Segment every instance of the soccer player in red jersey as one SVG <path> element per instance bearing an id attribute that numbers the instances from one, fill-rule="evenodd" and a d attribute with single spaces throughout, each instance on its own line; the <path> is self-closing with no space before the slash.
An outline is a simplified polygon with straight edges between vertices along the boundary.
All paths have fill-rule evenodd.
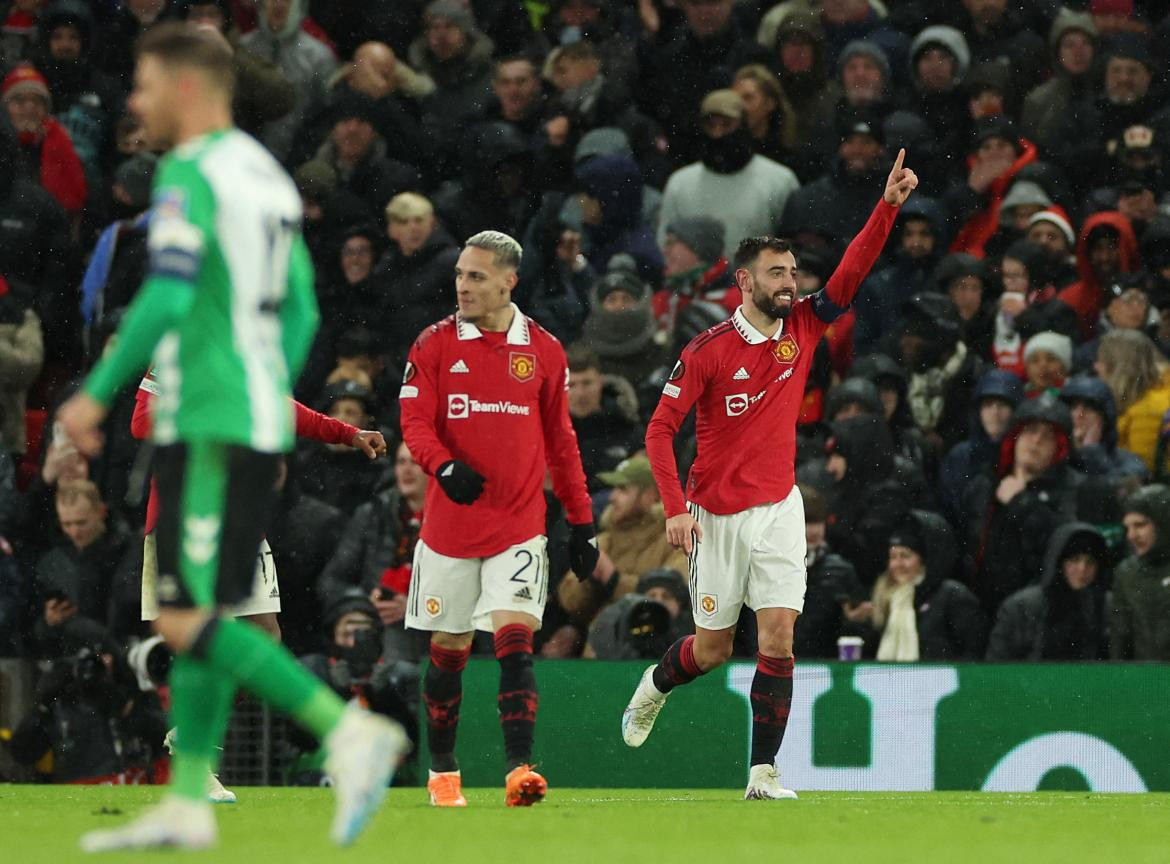
<path id="1" fill-rule="evenodd" d="M 477 629 L 492 632 L 501 671 L 498 704 L 507 760 L 506 804 L 526 806 L 543 799 L 548 784 L 530 766 L 538 697 L 532 663 L 533 633 L 540 625 L 550 577 L 546 555 L 544 477 L 550 468 L 555 495 L 565 506 L 571 530 L 570 565 L 579 579 L 590 578 L 598 559 L 589 495 L 567 406 L 568 368 L 561 343 L 511 303 L 522 247 L 506 234 L 486 230 L 468 239 L 455 267 L 457 313 L 424 330 L 410 351 L 400 395 L 402 435 L 418 464 L 437 481 L 428 485 L 407 603 L 406 626 L 432 632 L 429 666 L 424 684 L 431 766 L 428 788 L 435 806 L 465 806 L 454 748 L 462 692 L 461 677 Z"/>
<path id="2" fill-rule="evenodd" d="M 646 445 L 666 512 L 668 541 L 689 553 L 690 589 L 697 632 L 674 643 L 657 665 L 646 669 L 622 717 L 624 742 L 635 748 L 643 744 L 671 690 L 721 665 L 730 657 L 737 620 L 744 604 L 757 613 L 759 652 L 750 696 L 753 726 L 747 799 L 795 798 L 796 794 L 781 787 L 775 764 L 792 702 L 793 626 L 803 606 L 806 583 L 803 503 L 794 481 L 795 427 L 814 350 L 829 324 L 845 311 L 884 246 L 899 209 L 919 182 L 914 172 L 902 166 L 906 151 L 899 151 L 881 199 L 821 292 L 796 300 L 797 262 L 788 242 L 772 237 L 745 238 L 734 256 L 735 277 L 744 300 L 733 316 L 696 337 L 682 352 L 647 430 Z M 691 407 L 696 406 L 697 455 L 683 496 L 673 450 L 673 438 Z"/>

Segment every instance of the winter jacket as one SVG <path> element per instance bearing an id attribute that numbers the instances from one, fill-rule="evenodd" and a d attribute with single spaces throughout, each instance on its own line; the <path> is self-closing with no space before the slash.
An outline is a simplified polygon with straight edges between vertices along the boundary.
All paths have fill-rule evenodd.
<path id="1" fill-rule="evenodd" d="M 843 614 L 842 603 L 857 604 L 866 598 L 854 567 L 842 557 L 829 550 L 827 545 L 811 551 L 814 559 L 807 564 L 807 584 L 803 611 L 795 624 L 793 653 L 802 658 L 819 658 L 836 659 L 838 655 L 837 642 L 838 637 L 854 630 Z"/>
<path id="2" fill-rule="evenodd" d="M 1076 248 L 1076 257 L 1079 280 L 1060 291 L 1057 298 L 1075 310 L 1080 324 L 1080 336 L 1082 340 L 1092 337 L 1100 318 L 1104 293 L 1089 261 L 1088 244 L 1090 233 L 1102 226 L 1112 227 L 1119 235 L 1119 273 L 1129 273 L 1139 268 L 1137 239 L 1129 220 L 1117 211 L 1107 211 L 1090 216 L 1081 227 Z"/>
<path id="3" fill-rule="evenodd" d="M 811 183 L 793 192 L 788 198 L 780 224 L 782 236 L 794 236 L 804 233 L 812 233 L 827 239 L 831 244 L 843 248 L 863 227 L 873 207 L 874 198 L 882 194 L 887 168 L 884 160 L 865 175 L 857 175 L 847 171 L 841 159 L 836 157 L 829 171 Z"/>
<path id="4" fill-rule="evenodd" d="M 580 580 L 566 576 L 560 580 L 557 590 L 557 597 L 561 606 L 582 630 L 586 629 L 603 606 L 633 591 L 641 577 L 652 570 L 660 568 L 670 569 L 685 575 L 688 571 L 687 557 L 683 551 L 670 546 L 665 533 L 665 518 L 661 505 L 656 505 L 632 525 L 610 526 L 598 534 L 597 541 L 598 548 L 612 559 L 616 571 L 608 585 L 603 586 L 593 579 Z M 601 522 L 605 525 L 605 514 Z"/>
<path id="5" fill-rule="evenodd" d="M 1040 582 L 1022 589 L 1007 598 L 999 609 L 989 638 L 986 659 L 996 661 L 1027 661 L 1048 660 L 1089 661 L 1106 659 L 1106 599 L 1109 574 L 1105 569 L 1106 551 L 1104 538 L 1093 526 L 1082 522 L 1071 522 L 1056 528 L 1049 542 Z M 1094 544 L 1100 569 L 1094 583 L 1080 591 L 1073 591 L 1063 576 L 1061 564 L 1064 551 L 1073 539 Z"/>
<path id="6" fill-rule="evenodd" d="M 356 509 L 346 525 L 334 552 L 322 571 L 317 583 L 317 593 L 322 605 L 327 606 L 347 589 L 357 587 L 366 595 L 380 585 L 384 571 L 410 564 L 418 531 L 417 524 L 411 532 L 404 531 L 404 510 L 407 506 L 397 488 L 391 485 Z"/>
<path id="7" fill-rule="evenodd" d="M 1095 407 L 1104 417 L 1102 442 L 1075 448 L 1070 459 L 1070 464 L 1090 476 L 1101 476 L 1114 481 L 1129 477 L 1139 479 L 1144 482 L 1149 476 L 1149 469 L 1140 456 L 1126 449 L 1119 447 L 1118 416 L 1115 402 L 1107 384 L 1099 378 L 1081 374 L 1068 379 L 1060 391 L 1059 398 L 1071 407 L 1077 402 L 1085 402 Z M 1154 427 L 1155 443 L 1159 431 Z"/>
<path id="8" fill-rule="evenodd" d="M 1048 394 L 1022 403 L 1014 414 L 1008 430 L 1001 442 L 996 474 L 978 477 L 970 483 L 964 497 L 963 514 L 968 579 L 987 612 L 992 614 L 1007 596 L 1039 579 L 1049 540 L 1057 525 L 1074 519 L 1078 513 L 1078 492 L 1085 479 L 1083 474 L 1068 465 L 1071 419 L 1067 407 Z M 1049 468 L 1031 481 L 1005 505 L 995 496 L 999 481 L 1013 471 L 1016 438 L 1024 424 L 1036 421 L 1048 422 L 1056 431 L 1057 445 L 1055 460 Z"/>
<path id="9" fill-rule="evenodd" d="M 368 209 L 367 220 L 379 222 L 383 220 L 385 207 L 394 196 L 400 193 L 420 189 L 421 179 L 415 166 L 387 156 L 387 148 L 384 140 L 377 136 L 361 160 L 351 168 L 343 165 L 338 161 L 336 147 L 331 139 L 326 139 L 318 151 L 315 158 L 334 167 L 338 175 L 340 188 L 346 189 L 364 201 Z"/>
<path id="10" fill-rule="evenodd" d="M 1150 519 L 1155 525 L 1157 537 L 1153 547 L 1142 556 L 1134 554 L 1120 563 L 1114 572 L 1113 605 L 1110 620 L 1110 657 L 1115 660 L 1139 660 L 1170 661 L 1170 489 L 1160 484 L 1143 488 L 1126 502 L 1126 512 L 1138 512 Z"/>
<path id="11" fill-rule="evenodd" d="M 599 473 L 612 470 L 622 461 L 644 447 L 644 429 L 638 419 L 638 401 L 633 387 L 624 377 L 611 375 L 604 378 L 601 409 L 584 417 L 570 417 L 577 437 L 584 472 L 591 494 L 607 488 L 598 478 Z"/>
<path id="12" fill-rule="evenodd" d="M 22 145 L 23 157 L 40 184 L 70 216 L 79 213 L 86 201 L 89 193 L 88 185 L 82 163 L 64 126 L 51 116 L 46 116 L 43 122 L 41 136 L 37 142 Z"/>
<path id="13" fill-rule="evenodd" d="M 410 256 L 404 255 L 396 244 L 392 244 L 377 265 L 371 279 L 379 307 L 385 309 L 386 319 L 378 326 L 388 326 L 389 346 L 393 357 L 401 364 L 414 341 L 424 329 L 450 314 L 455 305 L 453 272 L 459 253 L 459 246 L 444 227 L 437 225 L 422 247 Z"/>
<path id="14" fill-rule="evenodd" d="M 25 422 L 26 394 L 39 375 L 44 357 L 44 349 L 39 317 L 30 309 L 25 308 L 22 312 L 15 310 L 19 320 L 10 321 L 6 319 L 16 316 L 0 316 L 0 425 L 0 438 L 8 452 L 23 455 L 27 449 Z M 0 298 L 0 310 L 5 305 L 3 301 L 11 298 Z"/>
<path id="15" fill-rule="evenodd" d="M 297 475 L 306 493 L 337 508 L 348 516 L 372 497 L 375 489 L 385 482 L 392 468 L 373 463 L 360 451 L 347 447 L 336 449 L 316 441 L 303 441 L 295 453 Z"/>
<path id="16" fill-rule="evenodd" d="M 1098 42 L 1096 28 L 1091 15 L 1062 8 L 1053 21 L 1049 36 L 1049 46 L 1054 74 L 1048 81 L 1034 88 L 1025 98 L 1020 116 L 1022 133 L 1044 149 L 1061 132 L 1066 118 L 1073 108 L 1083 103 L 1092 103 L 1096 96 L 1092 70 L 1083 75 L 1074 77 L 1068 74 L 1058 62 L 1059 43 L 1066 33 L 1075 30 L 1089 35 L 1096 46 Z"/>
<path id="17" fill-rule="evenodd" d="M 1015 408 L 1024 396 L 1021 382 L 1014 374 L 998 369 L 990 369 L 982 375 L 973 393 L 969 416 L 968 437 L 954 446 L 947 454 L 940 467 L 938 481 L 938 498 L 943 514 L 954 524 L 959 524 L 965 491 L 970 483 L 977 477 L 991 472 L 997 462 L 999 443 L 988 436 L 980 420 L 980 407 L 984 399 L 998 398 Z"/>
<path id="18" fill-rule="evenodd" d="M 323 101 L 329 79 L 336 66 L 336 61 L 330 48 L 303 30 L 302 24 L 307 14 L 307 0 L 292 0 L 288 17 L 282 29 L 277 32 L 270 30 L 262 15 L 257 28 L 241 37 L 240 44 L 246 49 L 278 65 L 294 89 L 297 99 L 291 110 L 279 119 L 266 124 L 259 139 L 281 160 L 287 158 L 295 135 L 312 107 Z"/>
<path id="19" fill-rule="evenodd" d="M 923 661 L 939 661 L 974 660 L 982 657 L 986 638 L 986 619 L 974 594 L 956 578 L 958 574 L 958 552 L 952 530 L 942 517 L 930 511 L 912 510 L 905 517 L 916 525 L 926 547 L 921 553 L 925 567 L 925 576 L 915 589 L 913 598 L 919 647 L 919 659 Z M 894 586 L 887 571 L 880 576 L 874 588 L 874 605 L 882 604 L 882 597 Z M 876 629 L 868 640 L 876 651 L 881 635 Z"/>
<path id="20" fill-rule="evenodd" d="M 127 92 L 131 88 L 136 56 L 135 46 L 142 33 L 146 28 L 125 3 L 120 6 L 105 23 L 99 43 L 103 48 L 100 63 L 103 72 L 118 80 Z M 165 0 L 163 7 L 155 22 L 182 18 L 185 4 L 175 0 Z M 96 4 L 88 3 L 91 8 Z"/>
<path id="21" fill-rule="evenodd" d="M 1117 422 L 1118 446 L 1139 456 L 1148 468 L 1152 471 L 1163 419 L 1170 409 L 1170 371 L 1165 371 L 1157 383 L 1149 389 L 1123 412 Z"/>
<path id="22" fill-rule="evenodd" d="M 1037 159 L 1038 155 L 1035 145 L 1022 137 L 1017 143 L 1018 157 L 1005 172 L 994 179 L 988 188 L 980 210 L 969 218 L 960 230 L 950 249 L 955 252 L 966 252 L 980 258 L 986 255 L 986 245 L 1000 228 L 1000 211 L 1004 197 L 1020 170 Z M 974 166 L 975 156 L 968 156 L 968 166 Z"/>
<path id="23" fill-rule="evenodd" d="M 643 178 L 638 166 L 631 157 L 620 155 L 607 155 L 589 159 L 577 168 L 576 177 L 584 192 L 599 202 L 602 220 L 596 225 L 585 225 L 583 229 L 584 253 L 598 271 L 603 271 L 614 254 L 626 253 L 635 259 L 642 281 L 655 287 L 661 284 L 664 261 L 653 234 L 642 218 Z"/>

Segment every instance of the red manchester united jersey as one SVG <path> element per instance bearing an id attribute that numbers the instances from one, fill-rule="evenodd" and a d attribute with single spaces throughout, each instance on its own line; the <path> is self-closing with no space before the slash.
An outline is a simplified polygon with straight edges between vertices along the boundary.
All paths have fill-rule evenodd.
<path id="1" fill-rule="evenodd" d="M 554 492 L 565 506 L 570 524 L 591 523 L 592 514 L 576 438 L 567 410 L 567 360 L 558 340 L 513 306 L 513 320 L 506 333 L 485 332 L 455 315 L 425 329 L 410 351 L 400 398 L 403 436 L 416 462 L 432 477 L 442 464 L 453 459 L 466 463 L 486 478 L 483 495 L 469 507 L 453 503 L 434 481 L 428 485 L 421 536 L 430 548 L 448 557 L 473 558 L 489 557 L 545 531 L 545 501 L 543 487 L 546 465 L 551 469 Z"/>
<path id="2" fill-rule="evenodd" d="M 700 334 L 685 348 L 669 379 L 646 434 L 647 450 L 668 518 L 685 512 L 687 498 L 711 513 L 724 515 L 783 500 L 793 487 L 797 420 L 814 351 L 828 326 L 850 305 L 859 286 L 883 248 L 898 210 L 881 200 L 822 290 L 797 301 L 777 332 L 769 339 L 753 327 L 739 310 L 729 319 Z M 683 497 L 673 450 L 673 438 L 692 405 L 696 408 L 697 455 Z"/>

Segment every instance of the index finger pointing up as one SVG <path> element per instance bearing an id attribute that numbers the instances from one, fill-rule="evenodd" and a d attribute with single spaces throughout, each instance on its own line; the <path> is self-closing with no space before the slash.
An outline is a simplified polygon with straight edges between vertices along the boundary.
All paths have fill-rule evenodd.
<path id="1" fill-rule="evenodd" d="M 900 148 L 893 167 L 892 172 L 893 174 L 897 175 L 902 168 L 905 155 L 905 148 Z"/>

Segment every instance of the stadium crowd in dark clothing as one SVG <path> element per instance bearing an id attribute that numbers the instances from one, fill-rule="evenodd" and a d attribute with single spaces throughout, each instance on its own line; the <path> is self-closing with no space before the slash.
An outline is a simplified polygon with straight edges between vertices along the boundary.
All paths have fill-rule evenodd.
<path id="1" fill-rule="evenodd" d="M 796 242 L 802 295 L 818 290 L 873 207 L 899 147 L 921 180 L 851 311 L 833 323 L 818 349 L 799 418 L 797 475 L 806 501 L 809 589 L 795 644 L 800 659 L 837 656 L 838 636 L 862 637 L 865 657 L 881 660 L 1170 660 L 1170 358 L 1170 15 L 1153 0 L 366 0 L 0 0 L 0 509 L 0 719 L 34 755 L 86 697 L 125 686 L 125 736 L 158 726 L 127 658 L 149 634 L 136 609 L 149 452 L 130 437 L 133 387 L 110 412 L 102 456 L 88 463 L 53 429 L 53 412 L 101 352 L 145 275 L 153 154 L 129 108 L 135 39 L 158 21 L 186 18 L 215 28 L 234 52 L 236 122 L 282 160 L 300 191 L 323 321 L 295 396 L 330 416 L 387 434 L 390 458 L 373 463 L 343 445 L 303 442 L 289 458 L 270 538 L 281 580 L 283 638 L 329 681 L 358 668 L 408 708 L 423 644 L 401 624 L 427 480 L 399 441 L 397 395 L 407 351 L 422 327 L 454 311 L 453 269 L 462 241 L 483 228 L 509 232 L 525 247 L 514 301 L 567 346 L 570 406 L 600 530 L 601 565 L 581 583 L 567 570 L 567 526 L 551 494 L 548 519 L 553 587 L 537 647 L 544 657 L 652 658 L 691 622 L 684 555 L 665 544 L 660 499 L 642 452 L 644 429 L 682 345 L 735 310 L 741 296 L 728 260 L 743 236 L 775 232 Z M 60 777 L 111 773 L 106 751 L 62 759 Z M 754 620 L 743 615 L 735 650 L 754 655 Z M 694 460 L 693 424 L 676 441 L 681 468 Z"/>

